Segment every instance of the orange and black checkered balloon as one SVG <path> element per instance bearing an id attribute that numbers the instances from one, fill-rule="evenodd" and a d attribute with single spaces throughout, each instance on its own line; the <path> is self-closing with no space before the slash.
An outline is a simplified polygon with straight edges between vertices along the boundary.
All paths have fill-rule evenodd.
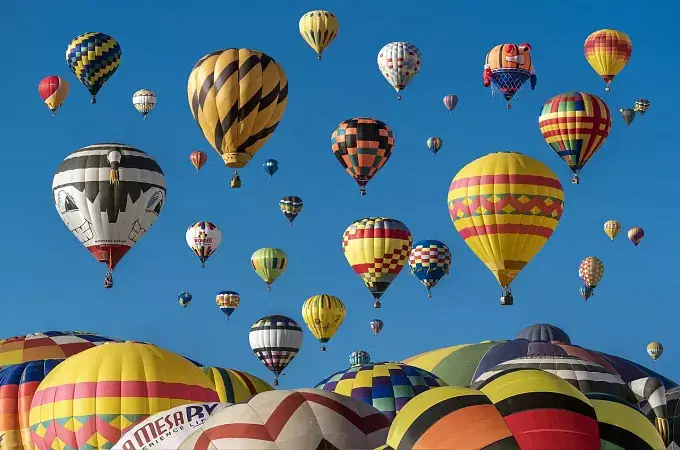
<path id="1" fill-rule="evenodd" d="M 349 175 L 353 177 L 361 189 L 361 194 L 365 196 L 365 186 L 385 164 L 391 155 L 395 140 L 394 135 L 390 127 L 383 122 L 373 118 L 356 118 L 343 121 L 333 133 L 331 139 L 333 153 Z"/>

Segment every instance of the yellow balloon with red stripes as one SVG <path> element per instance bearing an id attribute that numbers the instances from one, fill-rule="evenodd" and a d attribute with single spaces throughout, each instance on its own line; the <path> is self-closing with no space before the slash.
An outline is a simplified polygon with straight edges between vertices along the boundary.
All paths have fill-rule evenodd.
<path id="1" fill-rule="evenodd" d="M 563 212 L 564 194 L 561 183 L 555 174 L 542 162 L 517 152 L 496 152 L 480 158 L 464 166 L 453 179 L 448 192 L 447 202 L 450 216 L 459 234 L 470 248 L 494 275 L 503 289 L 507 302 L 501 304 L 513 304 L 509 286 L 519 273 L 543 247 L 557 227 Z"/>
<path id="2" fill-rule="evenodd" d="M 211 382 L 198 367 L 179 355 L 149 344 L 127 342 L 109 343 L 89 349 L 70 357 L 52 370 L 40 384 L 33 398 L 29 415 L 31 437 L 37 449 L 109 449 L 133 426 L 151 415 L 185 404 L 203 402 L 219 402 L 219 397 Z"/>

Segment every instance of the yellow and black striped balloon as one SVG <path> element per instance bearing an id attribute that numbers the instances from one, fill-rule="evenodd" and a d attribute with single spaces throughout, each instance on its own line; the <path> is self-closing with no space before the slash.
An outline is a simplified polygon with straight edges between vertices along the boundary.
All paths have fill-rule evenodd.
<path id="1" fill-rule="evenodd" d="M 213 52 L 200 59 L 195 65 L 190 74 L 187 87 L 189 104 L 192 114 L 207 140 L 220 155 L 228 167 L 236 169 L 244 167 L 269 138 L 276 129 L 286 108 L 288 95 L 288 82 L 282 67 L 271 57 L 261 52 L 244 48 L 238 49 L 232 48 Z"/>
<path id="2" fill-rule="evenodd" d="M 299 25 L 300 34 L 307 43 L 317 54 L 319 60 L 321 60 L 323 51 L 327 48 L 336 37 L 339 29 L 339 23 L 337 18 L 333 13 L 323 10 L 314 10 L 306 13 L 300 18 Z"/>
<path id="3" fill-rule="evenodd" d="M 66 62 L 75 75 L 88 90 L 92 96 L 92 103 L 96 103 L 96 96 L 101 88 L 116 71 L 122 60 L 122 51 L 120 45 L 114 38 L 106 34 L 98 32 L 88 32 L 75 37 L 69 44 L 66 51 Z"/>

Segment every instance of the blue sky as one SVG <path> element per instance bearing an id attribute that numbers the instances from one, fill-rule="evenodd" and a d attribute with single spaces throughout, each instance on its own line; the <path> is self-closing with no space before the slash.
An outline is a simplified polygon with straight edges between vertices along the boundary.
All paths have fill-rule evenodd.
<path id="1" fill-rule="evenodd" d="M 677 117 L 673 79 L 680 68 L 671 48 L 672 18 L 651 5 L 626 7 L 617 2 L 558 1 L 512 6 L 506 2 L 438 2 L 436 8 L 401 2 L 352 5 L 346 2 L 165 2 L 162 8 L 151 2 L 120 0 L 114 5 L 79 9 L 41 0 L 31 6 L 16 1 L 3 4 L 0 44 L 4 55 L 0 182 L 5 193 L 0 224 L 6 236 L 0 268 L 3 282 L 1 335 L 8 336 L 53 329 L 80 329 L 132 340 L 147 340 L 207 364 L 240 369 L 271 380 L 271 376 L 250 351 L 247 332 L 254 321 L 273 312 L 288 315 L 303 325 L 300 308 L 307 297 L 324 292 L 338 296 L 347 304 L 348 316 L 324 354 L 306 328 L 301 352 L 289 367 L 280 387 L 308 387 L 347 364 L 347 354 L 356 349 L 369 350 L 374 360 L 399 360 L 419 352 L 455 344 L 510 338 L 525 325 L 547 321 L 565 329 L 574 343 L 633 359 L 680 381 L 680 366 L 673 321 L 677 310 L 675 262 L 679 250 L 673 177 L 678 160 L 673 117 Z M 565 213 L 551 240 L 513 283 L 515 306 L 500 308 L 498 282 L 458 236 L 446 210 L 447 187 L 459 169 L 472 160 L 498 150 L 516 150 L 546 162 L 561 179 L 565 190 Z M 116 269 L 114 290 L 103 290 L 104 265 L 98 264 L 65 227 L 52 204 L 51 179 L 61 160 L 72 151 L 90 144 L 114 141 L 137 147 L 155 156 L 165 173 L 169 197 L 159 220 Z M 289 78 L 289 104 L 278 130 L 242 172 L 243 189 L 228 189 L 230 175 L 193 120 L 187 103 L 186 82 L 193 64 L 208 52 L 229 46 L 263 50 L 282 64 Z M 415 240 L 440 239 L 452 249 L 452 273 L 434 289 L 432 300 L 406 267 L 384 296 L 382 310 L 373 310 L 371 297 L 341 252 L 341 234 L 353 220 L 377 214 L 399 219 L 411 229 Z M 614 114 L 611 136 L 582 173 L 580 186 L 570 185 L 571 173 L 545 143 L 536 124 L 544 100 L 568 90 L 582 90 L 603 97 Z M 330 135 L 341 120 L 366 115 L 385 121 L 397 136 L 393 157 L 369 185 L 365 198 L 331 153 Z M 485 52 L 502 42 L 531 43 L 538 80 L 536 90 L 521 93 L 510 112 L 481 82 Z M 101 31 L 116 37 L 123 50 L 122 64 L 91 106 L 87 92 L 66 66 L 64 55 L 69 40 L 86 31 Z M 594 30 L 611 27 L 627 32 L 633 41 L 633 56 L 608 93 L 583 56 L 583 40 Z M 376 54 L 385 43 L 402 40 L 414 43 L 423 53 L 423 68 L 404 93 L 401 103 L 376 66 Z M 320 62 L 298 33 L 298 18 L 310 9 L 329 9 L 340 18 L 340 34 Z M 198 220 L 211 220 L 222 228 L 223 244 L 203 269 L 184 241 L 186 227 Z M 289 267 L 269 292 L 249 264 L 251 252 L 265 246 L 281 247 L 289 255 Z M 36 89 L 40 79 L 52 73 L 67 78 L 72 91 L 55 118 L 43 104 Z M 601 258 L 606 271 L 594 297 L 586 304 L 579 296 L 578 263 L 589 254 Z M 227 324 L 214 302 L 215 293 L 224 289 L 239 291 L 243 302 Z M 152 89 L 159 97 L 156 108 L 144 122 L 131 104 L 131 95 L 140 88 Z M 278 200 L 287 194 L 303 197 L 304 208 L 292 229 L 278 209 Z M 617 109 L 631 106 L 638 97 L 651 99 L 651 110 L 626 129 Z M 601 229 L 604 221 L 617 218 L 625 228 L 617 240 L 611 243 Z M 194 148 L 209 153 L 207 165 L 197 175 L 187 158 Z M 653 364 L 644 349 L 651 339 L 664 343 L 667 351 Z M 636 224 L 647 232 L 638 249 L 627 241 L 625 231 Z M 425 140 L 435 134 L 445 142 L 436 159 L 427 151 Z M 280 160 L 280 171 L 270 180 L 260 165 L 269 157 Z M 453 115 L 447 112 L 440 99 L 451 92 L 461 99 Z M 386 322 L 382 334 L 374 338 L 367 323 L 376 316 Z M 176 303 L 178 292 L 191 291 L 194 302 L 185 310 Z"/>

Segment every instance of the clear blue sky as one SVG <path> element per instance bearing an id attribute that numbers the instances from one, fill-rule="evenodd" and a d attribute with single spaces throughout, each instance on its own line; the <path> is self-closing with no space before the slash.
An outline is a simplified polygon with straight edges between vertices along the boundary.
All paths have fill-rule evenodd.
<path id="1" fill-rule="evenodd" d="M 4 2 L 0 40 L 4 64 L 0 180 L 5 194 L 0 223 L 5 236 L 0 270 L 2 281 L 2 337 L 54 329 L 80 329 L 128 339 L 147 340 L 210 365 L 241 369 L 270 380 L 271 375 L 249 350 L 248 329 L 254 321 L 273 312 L 288 315 L 304 326 L 299 309 L 310 295 L 326 292 L 340 297 L 348 307 L 348 317 L 324 354 L 306 328 L 301 353 L 290 365 L 280 387 L 308 387 L 346 365 L 349 351 L 369 350 L 374 360 L 399 360 L 419 352 L 460 343 L 509 338 L 526 325 L 544 321 L 564 328 L 576 344 L 631 358 L 680 381 L 676 326 L 678 279 L 675 273 L 678 252 L 675 171 L 678 162 L 675 78 L 679 69 L 672 38 L 676 23 L 663 9 L 651 5 L 624 6 L 620 2 L 548 1 L 513 6 L 507 2 L 437 2 L 437 8 L 404 2 L 352 5 L 346 2 L 162 2 L 117 1 L 114 6 L 68 7 L 42 0 L 36 3 Z M 546 162 L 562 179 L 566 197 L 564 215 L 552 239 L 513 283 L 515 306 L 500 308 L 498 283 L 458 236 L 445 207 L 448 185 L 462 165 L 496 150 L 516 150 Z M 67 230 L 53 206 L 50 182 L 64 156 L 85 145 L 114 141 L 137 147 L 156 157 L 165 173 L 169 199 L 158 221 L 116 269 L 114 290 L 102 288 L 104 270 Z M 231 46 L 262 50 L 282 64 L 289 78 L 289 104 L 278 130 L 242 173 L 243 189 L 228 189 L 230 175 L 193 120 L 187 103 L 186 82 L 194 63 L 210 51 Z M 442 239 L 452 249 L 452 274 L 438 285 L 429 301 L 422 286 L 405 268 L 384 296 L 382 310 L 373 310 L 371 296 L 349 266 L 341 250 L 341 234 L 353 220 L 376 214 L 401 219 L 417 239 Z M 542 103 L 555 94 L 578 89 L 603 97 L 613 112 L 614 125 L 608 141 L 583 172 L 581 186 L 570 185 L 571 173 L 545 143 L 536 124 Z M 397 138 L 393 156 L 361 197 L 354 181 L 344 172 L 332 154 L 329 137 L 340 121 L 357 116 L 373 116 L 390 124 Z M 531 42 L 538 79 L 536 90 L 521 93 L 510 112 L 481 83 L 485 52 L 502 42 Z M 118 39 L 124 53 L 120 69 L 100 92 L 95 106 L 63 60 L 70 39 L 86 31 L 102 31 Z M 627 32 L 633 41 L 633 57 L 606 94 L 603 83 L 583 57 L 583 40 L 594 30 L 611 27 Z M 423 54 L 422 71 L 405 90 L 401 103 L 376 66 L 376 54 L 385 43 L 402 40 L 414 43 Z M 320 62 L 298 33 L 298 18 L 307 11 L 321 8 L 336 13 L 341 31 Z M 211 220 L 222 228 L 223 244 L 203 269 L 184 241 L 186 227 L 197 220 Z M 248 262 L 253 251 L 264 246 L 281 247 L 289 256 L 289 267 L 269 293 Z M 72 89 L 63 107 L 54 118 L 36 93 L 39 80 L 50 73 L 66 77 Z M 591 254 L 605 263 L 605 276 L 588 304 L 579 297 L 578 263 Z M 215 304 L 214 295 L 223 289 L 239 291 L 243 302 L 227 324 Z M 141 88 L 151 89 L 159 96 L 156 108 L 144 122 L 131 104 L 132 93 Z M 304 209 L 292 229 L 278 209 L 278 200 L 287 194 L 303 197 Z M 651 99 L 651 110 L 626 129 L 617 109 L 631 106 L 639 96 Z M 620 219 L 625 229 L 613 244 L 602 231 L 603 221 Z M 193 148 L 208 152 L 209 161 L 198 175 L 187 159 Z M 644 350 L 650 339 L 665 343 L 666 353 L 654 365 Z M 627 228 L 642 225 L 647 235 L 637 250 L 625 238 Z M 426 150 L 426 138 L 439 135 L 445 144 L 436 159 Z M 280 171 L 270 180 L 260 165 L 270 156 L 280 161 Z M 440 98 L 450 92 L 460 96 L 459 108 L 449 115 Z M 376 316 L 386 322 L 382 334 L 374 338 L 367 323 Z M 176 303 L 178 292 L 191 291 L 194 302 L 185 310 Z"/>

